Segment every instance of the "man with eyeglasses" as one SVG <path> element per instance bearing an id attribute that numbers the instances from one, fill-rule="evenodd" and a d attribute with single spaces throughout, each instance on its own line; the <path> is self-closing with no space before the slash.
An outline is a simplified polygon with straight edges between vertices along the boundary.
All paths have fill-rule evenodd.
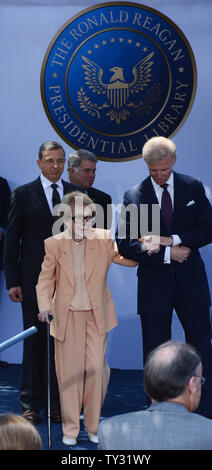
<path id="1" fill-rule="evenodd" d="M 200 356 L 192 346 L 183 342 L 173 340 L 162 344 L 149 353 L 144 368 L 144 384 L 146 392 L 151 398 L 152 404 L 147 410 L 129 413 L 103 420 L 99 428 L 99 437 L 100 449 L 115 450 L 123 449 L 128 450 L 136 449 L 167 450 L 212 450 L 212 421 L 194 412 L 197 408 L 201 397 L 201 387 L 206 380 L 202 375 L 202 365 Z"/>
<path id="2" fill-rule="evenodd" d="M 24 345 L 20 402 L 23 409 L 24 417 L 35 424 L 39 421 L 39 413 L 42 408 L 47 406 L 47 386 L 46 341 L 46 330 L 37 319 L 38 309 L 35 289 L 44 256 L 44 240 L 52 235 L 52 226 L 55 220 L 52 214 L 53 207 L 60 202 L 64 194 L 71 191 L 71 185 L 61 178 L 64 169 L 65 159 L 65 153 L 63 148 L 59 143 L 48 141 L 40 146 L 37 164 L 42 173 L 36 180 L 15 189 L 12 193 L 9 211 L 5 243 L 5 271 L 8 293 L 12 302 L 21 302 L 22 308 L 24 330 L 36 324 L 39 332 L 25 341 Z M 51 337 L 51 380 L 52 384 L 51 397 L 52 404 L 51 417 L 52 421 L 61 421 L 59 395 L 54 363 L 54 345 Z"/>

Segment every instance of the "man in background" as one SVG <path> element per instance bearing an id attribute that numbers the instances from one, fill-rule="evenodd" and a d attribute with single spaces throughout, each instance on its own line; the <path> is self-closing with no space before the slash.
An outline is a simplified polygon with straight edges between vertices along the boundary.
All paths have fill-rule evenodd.
<path id="1" fill-rule="evenodd" d="M 3 245 L 5 234 L 6 224 L 9 205 L 11 192 L 8 183 L 6 179 L 2 177 L 0 177 L 0 270 L 4 269 L 3 268 Z"/>
<path id="2" fill-rule="evenodd" d="M 8 183 L 6 179 L 2 177 L 0 177 L 0 278 L 1 276 L 1 270 L 3 270 L 3 259 L 4 241 L 6 225 L 8 211 L 11 192 Z M 0 361 L 0 366 L 5 368 L 8 364 L 4 361 Z"/>
<path id="3" fill-rule="evenodd" d="M 71 191 L 70 184 L 64 181 L 61 177 L 64 170 L 65 154 L 63 147 L 56 142 L 46 142 L 40 146 L 37 163 L 41 173 L 38 179 L 17 188 L 12 192 L 8 218 L 5 246 L 5 267 L 6 283 L 9 295 L 13 302 L 21 302 L 22 308 L 24 330 L 34 325 L 38 328 L 38 333 L 25 340 L 24 345 L 20 399 L 24 417 L 34 423 L 39 422 L 39 412 L 43 407 L 47 409 L 47 336 L 45 326 L 37 320 L 38 308 L 35 287 L 37 283 L 44 255 L 44 240 L 52 235 L 52 226 L 55 219 L 52 214 L 53 207 L 60 202 L 64 194 Z M 54 345 L 53 338 L 50 338 L 51 370 L 51 419 L 56 422 L 61 421 L 59 394 L 54 361 Z"/>
<path id="4" fill-rule="evenodd" d="M 147 410 L 124 414 L 103 420 L 100 424 L 98 433 L 99 441 L 99 448 L 103 450 L 129 450 L 133 449 L 140 450 L 212 450 L 212 421 L 192 412 L 196 410 L 201 397 L 201 386 L 206 382 L 202 374 L 202 366 L 200 357 L 193 347 L 180 341 L 169 341 L 159 346 L 149 354 L 144 367 L 144 384 L 147 394 L 152 398 L 152 404 Z"/>
<path id="5" fill-rule="evenodd" d="M 72 185 L 73 191 L 80 190 L 86 193 L 90 197 L 92 201 L 96 204 L 102 207 L 104 213 L 103 222 L 101 219 L 100 213 L 98 216 L 98 206 L 97 207 L 97 215 L 96 217 L 97 223 L 96 227 L 101 228 L 110 229 L 112 222 L 112 210 L 111 206 L 112 202 L 111 196 L 106 193 L 95 188 L 93 186 L 95 180 L 96 172 L 97 158 L 93 153 L 83 149 L 80 149 L 69 155 L 68 164 L 68 173 L 70 182 Z"/>

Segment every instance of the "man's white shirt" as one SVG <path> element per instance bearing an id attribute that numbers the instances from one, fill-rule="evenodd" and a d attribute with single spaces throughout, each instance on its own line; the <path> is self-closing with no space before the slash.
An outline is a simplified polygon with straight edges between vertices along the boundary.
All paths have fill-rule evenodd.
<path id="1" fill-rule="evenodd" d="M 42 173 L 40 176 L 41 183 L 43 187 L 47 200 L 51 212 L 53 211 L 52 198 L 53 188 L 51 187 L 52 183 L 52 182 L 47 179 Z M 60 196 L 61 201 L 62 199 L 64 194 L 64 190 L 62 182 L 62 181 L 61 177 L 57 182 L 56 184 L 58 185 L 57 190 Z"/>

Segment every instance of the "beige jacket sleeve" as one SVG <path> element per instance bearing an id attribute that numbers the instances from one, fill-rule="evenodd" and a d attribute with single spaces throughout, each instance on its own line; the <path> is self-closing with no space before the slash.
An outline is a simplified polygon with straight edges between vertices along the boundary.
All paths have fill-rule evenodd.
<path id="1" fill-rule="evenodd" d="M 55 288 L 56 259 L 54 242 L 53 237 L 49 239 L 45 240 L 45 255 L 44 260 L 42 264 L 42 268 L 41 272 L 39 276 L 38 283 L 36 287 L 37 299 L 40 312 L 46 310 L 51 310 L 52 306 L 52 299 L 54 294 Z"/>
<path id="2" fill-rule="evenodd" d="M 110 254 L 111 258 L 111 262 L 125 266 L 130 267 L 135 267 L 139 264 L 136 261 L 125 258 L 119 254 L 117 245 L 115 241 L 113 239 L 112 235 L 110 231 L 107 231 L 107 248 Z"/>

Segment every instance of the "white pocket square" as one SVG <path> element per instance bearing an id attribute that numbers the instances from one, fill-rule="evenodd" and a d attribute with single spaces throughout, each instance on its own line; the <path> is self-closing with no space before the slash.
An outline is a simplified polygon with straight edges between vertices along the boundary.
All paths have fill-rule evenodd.
<path id="1" fill-rule="evenodd" d="M 186 206 L 187 207 L 191 206 L 192 205 L 196 203 L 194 202 L 196 201 L 192 200 L 188 202 Z"/>

